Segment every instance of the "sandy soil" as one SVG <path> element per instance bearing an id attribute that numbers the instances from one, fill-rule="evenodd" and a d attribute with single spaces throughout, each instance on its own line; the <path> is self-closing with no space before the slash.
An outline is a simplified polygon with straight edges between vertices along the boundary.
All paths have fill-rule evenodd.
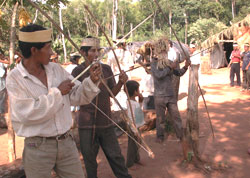
<path id="1" fill-rule="evenodd" d="M 200 78 L 200 82 L 208 107 L 215 133 L 215 139 L 213 139 L 207 115 L 202 98 L 199 98 L 199 111 L 200 133 L 200 151 L 204 159 L 211 163 L 206 166 L 208 171 L 211 166 L 212 170 L 207 173 L 190 165 L 186 165 L 182 163 L 182 152 L 180 147 L 180 143 L 176 140 L 175 136 L 170 136 L 161 144 L 155 142 L 155 130 L 143 133 L 144 139 L 155 154 L 155 159 L 149 158 L 144 150 L 140 151 L 142 165 L 136 165 L 128 170 L 134 178 L 209 178 L 211 177 L 222 178 L 226 177 L 231 178 L 249 178 L 250 156 L 247 151 L 250 146 L 250 118 L 249 114 L 250 108 L 250 92 L 241 92 L 239 87 L 229 87 L 229 69 L 225 68 L 222 69 L 212 70 L 212 75 L 201 74 Z M 187 97 L 188 73 L 181 78 L 180 92 L 178 105 L 184 124 L 186 117 Z M 115 177 L 101 149 L 98 156 L 98 164 L 99 162 L 98 173 L 99 177 L 104 178 L 111 178 Z M 7 137 L 6 130 L 0 130 L 0 168 L 6 164 L 8 160 L 7 147 Z M 127 141 L 127 137 L 124 135 L 119 138 L 120 147 L 126 159 Z M 17 158 L 21 158 L 23 146 L 23 139 L 17 136 Z M 138 69 L 132 73 L 143 74 L 142 70 Z M 217 169 L 212 169 L 215 164 Z"/>

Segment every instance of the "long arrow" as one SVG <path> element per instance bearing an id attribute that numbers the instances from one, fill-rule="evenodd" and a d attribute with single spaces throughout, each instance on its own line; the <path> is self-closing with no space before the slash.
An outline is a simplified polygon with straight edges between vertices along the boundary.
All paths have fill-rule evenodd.
<path id="1" fill-rule="evenodd" d="M 57 30 L 61 32 L 79 52 L 82 55 L 80 50 L 77 45 L 73 42 L 69 36 L 65 33 L 64 32 L 54 21 L 49 15 L 48 17 L 48 14 L 41 9 L 38 5 L 34 3 L 30 0 L 26 0 L 34 7 L 46 17 L 47 17 L 50 22 L 55 26 Z M 126 134 L 140 146 L 146 151 L 151 158 L 154 158 L 154 154 L 153 153 L 146 144 L 144 145 L 148 148 L 147 149 L 142 145 L 136 141 L 133 137 L 134 136 L 132 136 L 122 129 L 121 130 Z M 95 104 L 91 102 L 92 105 L 100 111 L 101 111 Z M 111 118 L 107 117 L 110 120 L 114 123 Z M 110 88 L 107 88 L 108 92 L 109 91 L 108 89 Z M 113 93 L 111 94 L 110 92 L 111 96 Z M 102 113 L 104 113 L 103 110 Z M 143 141 L 142 138 L 141 140 Z"/>
<path id="2" fill-rule="evenodd" d="M 112 47 L 112 45 L 107 35 L 96 18 L 93 14 L 89 9 L 87 5 L 84 5 L 84 7 L 88 12 L 97 24 L 101 30 L 106 39 L 110 46 L 111 47 Z M 137 129 L 135 130 L 138 132 L 136 133 L 137 135 L 144 144 L 146 146 L 149 157 L 154 158 L 154 153 L 152 151 L 144 141 Z M 132 107 L 129 97 L 128 91 L 126 85 L 124 85 L 126 95 L 127 95 L 129 106 L 131 113 L 133 113 Z M 116 54 L 113 48 L 111 48 L 113 53 L 119 69 L 120 73 L 122 73 L 122 71 Z M 135 115 L 131 114 L 133 122 L 133 123 L 132 127 L 133 126 L 136 128 L 135 122 L 134 116 Z M 115 101 L 116 101 L 115 97 L 113 97 Z M 126 112 L 123 114 L 127 115 Z"/>

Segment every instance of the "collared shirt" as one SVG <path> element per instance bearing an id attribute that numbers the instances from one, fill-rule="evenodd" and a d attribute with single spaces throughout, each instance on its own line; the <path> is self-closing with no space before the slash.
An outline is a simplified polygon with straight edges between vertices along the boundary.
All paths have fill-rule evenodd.
<path id="1" fill-rule="evenodd" d="M 101 83 L 99 87 L 101 91 L 98 95 L 93 101 L 93 103 L 97 105 L 99 109 L 103 111 L 106 115 L 105 115 L 98 110 L 91 104 L 85 105 L 81 105 L 80 108 L 80 112 L 78 122 L 78 127 L 84 129 L 88 129 L 93 128 L 94 124 L 96 128 L 107 128 L 111 126 L 113 126 L 113 124 L 107 117 L 111 118 L 111 110 L 110 95 L 108 91 L 104 85 L 102 84 Z M 103 64 L 101 64 L 102 68 L 102 71 L 104 79 L 107 78 L 106 83 L 111 90 L 116 84 L 114 77 L 110 77 L 114 75 L 109 65 Z M 82 63 L 82 64 L 78 66 L 73 70 L 72 75 L 76 76 L 82 72 L 86 67 L 85 63 Z M 82 76 L 77 80 L 81 81 L 83 80 L 90 75 L 88 70 L 83 76 Z"/>
<path id="2" fill-rule="evenodd" d="M 241 54 L 240 56 L 240 51 L 238 50 L 233 50 L 231 54 L 230 58 L 234 64 L 234 62 L 240 62 Z"/>
<path id="3" fill-rule="evenodd" d="M 6 87 L 10 98 L 11 118 L 14 129 L 18 136 L 27 137 L 39 136 L 44 137 L 50 137 L 62 134 L 68 131 L 72 124 L 72 118 L 70 109 L 70 105 L 81 105 L 90 103 L 93 98 L 100 92 L 99 88 L 94 84 L 90 78 L 85 79 L 82 83 L 76 81 L 74 86 L 68 95 L 62 95 L 60 91 L 57 87 L 65 80 L 74 78 L 64 70 L 59 64 L 53 63 L 49 63 L 48 65 L 44 65 L 45 71 L 47 76 L 48 88 L 37 78 L 29 73 L 21 63 L 7 75 Z"/>
<path id="4" fill-rule="evenodd" d="M 115 49 L 115 52 L 119 62 L 121 69 L 125 71 L 130 69 L 128 68 L 134 65 L 132 56 L 130 52 L 126 50 L 122 49 Z M 112 70 L 115 75 L 120 73 L 119 68 L 116 61 L 115 57 L 112 50 L 108 54 L 108 66 L 109 64 Z M 131 75 L 129 71 L 127 74 L 130 79 L 131 77 Z M 117 82 L 118 82 L 119 76 L 115 77 L 116 81 Z"/>
<path id="5" fill-rule="evenodd" d="M 248 59 L 250 59 L 250 51 L 246 52 L 244 52 L 246 51 L 242 52 L 241 56 L 243 57 L 242 70 L 246 70 L 246 68 L 248 64 Z"/>
<path id="6" fill-rule="evenodd" d="M 140 88 L 142 89 L 142 93 L 143 97 L 153 96 L 154 92 L 154 87 L 153 78 L 151 74 L 146 74 L 144 78 L 140 81 Z"/>
<path id="7" fill-rule="evenodd" d="M 71 74 L 74 68 L 78 66 L 75 64 L 70 64 L 64 69 L 70 74 Z"/>
<path id="8" fill-rule="evenodd" d="M 173 62 L 177 59 L 177 54 L 174 48 L 170 47 L 168 53 L 168 59 Z"/>
<path id="9" fill-rule="evenodd" d="M 199 51 L 193 51 L 195 52 L 191 55 L 190 60 L 192 65 L 197 65 L 201 64 L 201 61 Z"/>

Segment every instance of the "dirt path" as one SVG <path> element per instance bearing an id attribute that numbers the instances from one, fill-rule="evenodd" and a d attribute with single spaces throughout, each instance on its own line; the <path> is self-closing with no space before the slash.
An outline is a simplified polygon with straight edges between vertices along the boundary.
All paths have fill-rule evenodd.
<path id="1" fill-rule="evenodd" d="M 201 96 L 199 100 L 200 140 L 200 151 L 203 158 L 220 166 L 220 170 L 214 170 L 207 174 L 199 170 L 192 166 L 184 166 L 181 162 L 182 155 L 180 145 L 174 136 L 172 136 L 165 140 L 163 144 L 155 143 L 155 131 L 146 132 L 142 134 L 155 155 L 155 160 L 150 159 L 145 152 L 141 149 L 141 162 L 145 165 L 141 166 L 137 165 L 128 170 L 134 178 L 207 178 L 211 177 L 222 178 L 226 177 L 231 178 L 249 178 L 250 157 L 247 153 L 247 149 L 250 148 L 250 118 L 249 114 L 250 108 L 250 93 L 244 93 L 240 92 L 240 88 L 233 88 L 229 87 L 229 69 L 225 68 L 217 70 L 213 70 L 211 75 L 202 75 L 200 79 L 200 84 L 205 94 L 205 96 L 214 128 L 216 138 L 213 140 L 205 108 Z M 185 112 L 186 108 L 187 98 L 188 74 L 186 74 L 181 78 L 180 95 L 180 99 L 178 104 L 184 123 L 186 118 Z M 98 171 L 99 178 L 111 178 L 115 177 L 101 149 L 97 159 L 99 164 Z M 8 159 L 7 150 L 7 135 L 5 130 L 0 130 L 0 166 L 6 164 Z M 124 156 L 126 157 L 127 143 L 127 137 L 124 135 L 119 138 L 119 142 Z M 20 159 L 23 146 L 23 138 L 17 138 L 17 155 Z M 136 73 L 142 73 L 139 69 Z"/>

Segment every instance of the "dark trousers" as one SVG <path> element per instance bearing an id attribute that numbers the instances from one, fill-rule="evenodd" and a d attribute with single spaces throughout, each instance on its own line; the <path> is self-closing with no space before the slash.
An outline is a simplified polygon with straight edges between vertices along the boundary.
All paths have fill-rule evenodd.
<path id="1" fill-rule="evenodd" d="M 162 139 L 164 138 L 166 119 L 166 109 L 167 107 L 168 111 L 172 117 L 171 117 L 173 120 L 173 124 L 177 137 L 181 139 L 183 135 L 182 122 L 175 97 L 175 96 L 168 97 L 160 96 L 155 96 L 155 105 L 157 117 L 156 121 L 157 137 Z"/>
<path id="2" fill-rule="evenodd" d="M 247 83 L 246 87 L 249 91 L 250 85 L 250 70 L 247 70 L 246 74 L 247 78 Z"/>
<path id="3" fill-rule="evenodd" d="M 127 156 L 127 160 L 126 165 L 128 168 L 134 165 L 134 163 L 138 163 L 140 161 L 139 148 L 139 147 L 136 142 L 129 137 L 128 136 L 128 141 Z M 137 141 L 139 140 L 132 134 L 130 135 Z"/>
<path id="4" fill-rule="evenodd" d="M 113 171 L 113 172 L 117 178 L 131 178 L 131 175 L 128 174 L 128 171 L 125 165 L 125 161 L 123 156 L 122 156 L 120 148 L 113 127 L 109 127 L 111 128 L 97 129 L 96 129 L 95 133 L 94 140 L 92 140 L 92 133 L 93 135 L 92 129 L 79 129 L 80 145 L 87 173 L 87 177 L 90 178 L 97 178 L 97 163 L 96 159 L 99 149 L 100 145 L 102 149 Z"/>
<path id="5" fill-rule="evenodd" d="M 239 86 L 241 85 L 240 72 L 240 63 L 232 63 L 230 71 L 230 85 L 233 86 L 234 86 L 234 77 L 236 73 L 237 81 L 237 85 Z"/>
<path id="6" fill-rule="evenodd" d="M 143 109 L 146 110 L 150 110 L 155 109 L 154 100 L 154 96 L 149 95 L 148 97 L 144 97 L 143 102 Z"/>
<path id="7" fill-rule="evenodd" d="M 7 93 L 6 89 L 4 89 L 0 91 L 0 113 L 2 114 L 6 113 L 6 103 Z"/>
<path id="8" fill-rule="evenodd" d="M 242 70 L 243 77 L 242 78 L 242 87 L 243 89 L 247 89 L 247 71 L 246 70 Z"/>

